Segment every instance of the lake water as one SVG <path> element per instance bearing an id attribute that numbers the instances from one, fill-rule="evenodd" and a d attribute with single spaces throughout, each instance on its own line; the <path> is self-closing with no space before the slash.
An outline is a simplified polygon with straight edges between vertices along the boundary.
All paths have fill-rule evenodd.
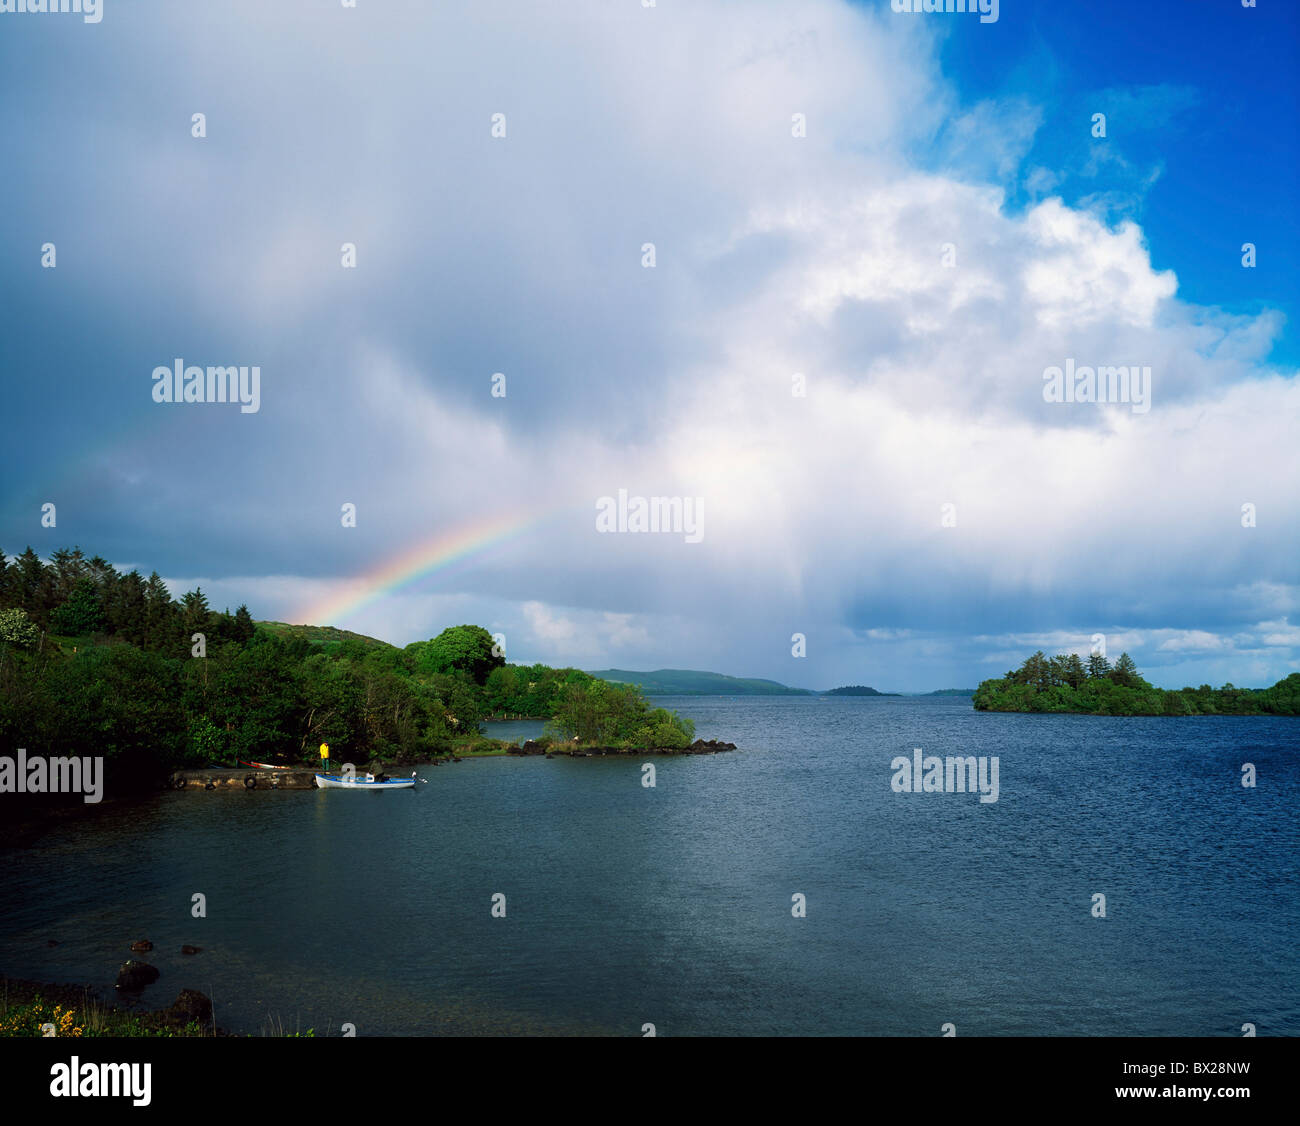
<path id="1" fill-rule="evenodd" d="M 187 986 L 212 995 L 219 1025 L 252 1034 L 273 1025 L 333 1032 L 349 1021 L 360 1035 L 454 1033 L 583 1033 L 637 1035 L 652 1022 L 660 1035 L 845 1034 L 936 1036 L 948 1021 L 963 1035 L 1238 1035 L 1249 1022 L 1263 1035 L 1300 1034 L 1300 721 L 1268 718 L 1123 719 L 979 714 L 963 699 L 677 698 L 660 701 L 695 719 L 699 736 L 737 742 L 737 753 L 653 760 L 657 786 L 642 786 L 642 760 L 495 758 L 419 770 L 428 783 L 406 792 L 173 792 L 53 830 L 31 848 L 0 852 L 0 969 L 19 978 L 110 984 L 131 939 L 150 937 L 161 978 L 140 1000 L 159 1008 Z M 917 747 L 933 755 L 999 756 L 999 800 L 984 804 L 972 793 L 894 793 L 890 760 Z M 191 895 L 206 895 L 207 918 L 191 918 Z M 1241 786 L 1242 763 L 1256 765 L 1258 786 Z M 506 918 L 490 916 L 493 894 L 506 895 Z M 806 896 L 806 918 L 791 915 L 794 894 Z M 1106 918 L 1093 917 L 1093 894 L 1105 895 Z M 182 942 L 202 946 L 199 956 L 181 956 Z"/>

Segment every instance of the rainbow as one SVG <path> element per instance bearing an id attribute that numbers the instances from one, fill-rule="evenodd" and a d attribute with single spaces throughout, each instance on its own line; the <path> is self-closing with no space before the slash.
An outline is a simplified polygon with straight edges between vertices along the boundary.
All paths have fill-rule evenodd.
<path id="1" fill-rule="evenodd" d="M 290 621 L 301 624 L 334 625 L 377 601 L 415 585 L 428 576 L 471 558 L 493 547 L 518 537 L 553 516 L 554 512 L 539 513 L 534 509 L 525 514 L 517 513 L 481 518 L 451 530 L 443 530 L 387 559 L 369 571 L 348 581 L 342 589 L 302 607 L 291 615 Z"/>

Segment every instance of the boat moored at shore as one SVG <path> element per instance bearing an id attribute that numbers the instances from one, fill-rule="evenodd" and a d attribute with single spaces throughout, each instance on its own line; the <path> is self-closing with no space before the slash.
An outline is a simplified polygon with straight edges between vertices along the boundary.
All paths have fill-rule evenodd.
<path id="1" fill-rule="evenodd" d="M 361 789 L 372 790 L 413 788 L 418 780 L 414 771 L 409 778 L 377 778 L 372 774 L 327 774 L 317 773 L 315 777 L 316 787 L 323 789 Z"/>

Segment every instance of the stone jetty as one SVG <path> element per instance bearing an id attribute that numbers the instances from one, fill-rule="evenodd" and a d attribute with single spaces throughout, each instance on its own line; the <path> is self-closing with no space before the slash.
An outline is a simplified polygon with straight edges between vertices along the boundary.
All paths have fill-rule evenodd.
<path id="1" fill-rule="evenodd" d="M 314 771 L 303 769 L 279 770 L 263 770 L 247 767 L 233 768 L 209 768 L 177 770 L 170 775 L 167 782 L 168 788 L 180 790 L 210 790 L 235 788 L 250 790 L 302 790 L 315 788 Z"/>

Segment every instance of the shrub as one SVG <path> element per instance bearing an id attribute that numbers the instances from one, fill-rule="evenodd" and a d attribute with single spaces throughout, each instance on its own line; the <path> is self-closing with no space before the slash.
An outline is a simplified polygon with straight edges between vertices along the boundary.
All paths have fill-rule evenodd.
<path id="1" fill-rule="evenodd" d="M 24 648 L 30 648 L 39 638 L 39 631 L 36 626 L 28 617 L 26 610 L 19 608 L 0 609 L 0 642 L 11 644 Z"/>

